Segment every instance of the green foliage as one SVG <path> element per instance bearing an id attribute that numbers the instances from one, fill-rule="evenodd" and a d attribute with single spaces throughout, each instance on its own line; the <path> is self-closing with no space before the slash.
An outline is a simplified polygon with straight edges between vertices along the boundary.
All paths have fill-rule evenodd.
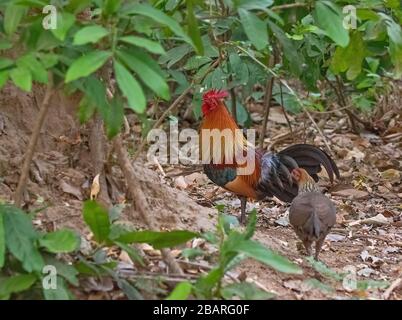
<path id="1" fill-rule="evenodd" d="M 212 237 L 208 234 L 205 238 L 218 246 L 219 257 L 218 266 L 214 268 L 206 275 L 199 278 L 193 288 L 194 293 L 197 297 L 209 299 L 213 297 L 231 298 L 235 295 L 245 299 L 271 298 L 273 294 L 268 294 L 262 291 L 251 284 L 245 283 L 232 284 L 222 288 L 222 281 L 225 274 L 240 263 L 244 258 L 249 257 L 261 262 L 272 268 L 281 272 L 296 274 L 301 274 L 302 270 L 297 266 L 285 258 L 275 253 L 261 244 L 251 239 L 255 230 L 256 222 L 256 212 L 255 210 L 250 214 L 248 224 L 246 230 L 242 233 L 236 230 L 238 223 L 236 218 L 219 213 L 216 237 Z M 217 236 L 218 240 L 214 240 Z"/>
<path id="2" fill-rule="evenodd" d="M 53 232 L 42 234 L 35 230 L 29 215 L 14 206 L 5 204 L 0 204 L 0 299 L 9 299 L 30 290 L 36 293 L 36 288 L 42 281 L 42 275 L 45 265 L 51 265 L 55 267 L 59 275 L 57 281 L 58 285 L 57 290 L 44 289 L 41 298 L 50 299 L 60 298 L 69 299 L 73 297 L 64 282 L 64 278 L 73 285 L 78 285 L 77 272 L 74 268 L 55 258 L 54 253 L 70 253 L 76 250 L 79 244 L 78 238 L 74 232 L 64 229 Z"/>
<path id="3" fill-rule="evenodd" d="M 57 83 L 64 81 L 69 87 L 69 92 L 80 91 L 84 93 L 80 105 L 79 118 L 85 123 L 94 113 L 99 112 L 106 124 L 110 139 L 121 130 L 125 105 L 139 114 L 144 114 L 149 100 L 158 97 L 168 101 L 175 95 L 182 93 L 190 84 L 194 84 L 194 116 L 200 117 L 200 88 L 236 88 L 239 124 L 246 127 L 251 124 L 245 102 L 248 97 L 262 94 L 257 85 L 263 86 L 273 74 L 266 66 L 274 54 L 283 57 L 282 63 L 275 66 L 273 70 L 276 75 L 294 76 L 300 79 L 308 91 L 318 92 L 317 83 L 337 74 L 347 85 L 355 88 L 360 101 L 375 101 L 375 91 L 385 90 L 386 84 L 382 76 L 402 77 L 402 10 L 398 1 L 386 2 L 324 1 L 309 2 L 309 6 L 273 11 L 274 1 L 250 1 L 228 0 L 207 5 L 201 1 L 127 2 L 118 0 L 96 1 L 76 1 L 58 2 L 57 29 L 45 30 L 42 26 L 43 14 L 37 11 L 45 1 L 1 2 L 0 9 L 4 18 L 0 24 L 5 33 L 0 38 L 0 51 L 7 53 L 15 48 L 23 48 L 17 58 L 0 60 L 0 88 L 9 80 L 24 91 L 32 91 L 32 82 L 47 83 L 48 72 L 52 72 Z M 341 8 L 349 3 L 357 7 L 357 30 L 347 30 L 343 25 L 345 16 Z M 298 112 L 304 108 L 303 102 L 291 91 L 287 93 L 286 102 L 295 101 L 287 110 Z M 105 86 L 110 86 L 109 73 L 117 80 L 113 92 L 115 100 L 107 96 Z M 88 88 L 88 80 L 100 80 L 96 94 Z M 368 59 L 378 60 L 377 70 L 368 72 Z M 220 64 L 214 69 L 209 68 L 219 56 Z M 374 88 L 369 92 L 363 91 L 370 86 Z M 141 115 L 140 119 L 146 121 L 146 117 Z"/>
<path id="4" fill-rule="evenodd" d="M 187 282 L 182 282 L 178 284 L 171 293 L 166 299 L 167 300 L 187 300 L 187 299 L 191 293 L 192 289 L 192 287 L 191 283 Z"/>
<path id="5" fill-rule="evenodd" d="M 91 230 L 94 235 L 95 240 L 100 243 L 104 242 L 108 239 L 111 228 L 111 224 L 109 219 L 109 215 L 106 209 L 102 207 L 94 201 L 87 201 L 84 203 L 83 214 L 84 220 Z"/>

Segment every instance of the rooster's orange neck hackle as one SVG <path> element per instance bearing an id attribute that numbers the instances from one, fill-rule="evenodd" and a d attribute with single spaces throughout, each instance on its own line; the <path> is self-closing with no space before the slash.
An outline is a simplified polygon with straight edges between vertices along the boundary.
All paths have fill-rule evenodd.
<path id="1" fill-rule="evenodd" d="M 249 158 L 250 154 L 254 155 L 251 161 L 255 161 L 255 168 L 251 174 L 238 176 L 250 186 L 256 186 L 258 182 L 260 173 L 259 160 L 255 157 L 256 155 L 254 146 L 246 140 L 237 124 L 229 112 L 223 101 L 228 95 L 227 91 L 210 90 L 203 94 L 202 107 L 203 119 L 201 125 L 201 148 L 202 154 L 206 153 L 212 159 L 216 159 L 217 154 L 221 153 L 219 158 L 223 160 L 218 163 L 214 162 L 218 167 L 231 167 L 240 168 L 246 166 L 236 164 L 236 152 L 241 152 L 243 157 Z M 215 145 L 212 138 L 202 139 L 206 129 L 209 133 L 213 130 L 221 133 L 225 132 L 229 132 L 228 136 L 221 136 L 221 146 L 219 151 Z M 233 143 L 229 144 L 224 139 L 230 138 Z M 211 148 L 208 148 L 207 142 Z"/>

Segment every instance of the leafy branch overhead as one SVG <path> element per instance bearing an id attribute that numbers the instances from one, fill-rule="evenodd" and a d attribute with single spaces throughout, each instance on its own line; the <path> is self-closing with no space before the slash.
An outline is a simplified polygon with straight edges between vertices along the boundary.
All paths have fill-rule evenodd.
<path id="1" fill-rule="evenodd" d="M 57 29 L 45 30 L 42 25 L 44 14 L 39 10 L 47 1 L 5 1 L 0 5 L 4 18 L 1 24 L 4 33 L 0 38 L 0 50 L 4 51 L 5 57 L 0 58 L 0 88 L 9 80 L 24 91 L 31 91 L 32 82 L 47 83 L 49 71 L 57 75 L 57 81 L 64 82 L 68 92 L 80 91 L 84 93 L 80 106 L 80 117 L 82 121 L 88 120 L 95 111 L 99 112 L 108 127 L 109 137 L 117 134 L 123 122 L 123 112 L 113 113 L 111 109 L 123 110 L 125 106 L 140 114 L 144 113 L 150 100 L 160 98 L 168 102 L 172 96 L 184 92 L 192 82 L 190 78 L 200 78 L 218 57 L 222 59 L 219 65 L 206 76 L 201 83 L 194 85 L 193 111 L 195 116 L 200 116 L 200 88 L 242 87 L 237 100 L 238 121 L 243 125 L 249 125 L 249 115 L 243 104 L 248 96 L 258 96 L 255 84 L 263 85 L 270 76 L 254 59 L 266 65 L 275 48 L 281 52 L 283 59 L 276 74 L 290 74 L 300 78 L 309 91 L 318 92 L 317 82 L 339 75 L 356 88 L 353 100 L 358 101 L 358 96 L 370 100 L 375 98 L 372 93 L 363 91 L 369 85 L 382 85 L 373 78 L 373 74 L 402 77 L 402 37 L 400 4 L 391 2 L 380 5 L 370 1 L 352 2 L 356 9 L 356 29 L 347 30 L 344 25 L 346 17 L 343 8 L 345 1 L 317 1 L 298 6 L 278 5 L 273 1 L 225 1 L 224 5 L 192 0 L 188 1 L 168 1 L 155 4 L 114 1 L 94 2 L 88 1 L 59 4 L 57 8 Z M 102 80 L 103 70 L 112 64 L 117 85 L 113 102 L 107 97 L 106 88 L 109 84 Z M 6 53 L 21 42 L 25 42 L 25 50 L 11 60 Z M 297 98 L 295 106 L 291 99 L 284 101 L 287 109 L 293 112 L 301 109 Z M 294 23 L 289 12 L 298 16 L 298 23 Z"/>

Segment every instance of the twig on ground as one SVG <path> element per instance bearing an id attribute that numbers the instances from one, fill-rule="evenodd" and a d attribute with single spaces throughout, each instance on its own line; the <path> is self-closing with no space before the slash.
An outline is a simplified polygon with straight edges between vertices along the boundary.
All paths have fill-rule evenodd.
<path id="1" fill-rule="evenodd" d="M 163 169 L 158 160 L 156 156 L 153 156 L 153 161 L 161 173 L 162 173 L 163 177 L 166 177 L 166 174 Z"/>
<path id="2" fill-rule="evenodd" d="M 393 291 L 402 285 L 402 278 L 399 278 L 392 282 L 392 283 L 386 290 L 383 295 L 383 298 L 386 300 L 388 300 L 390 297 Z"/>

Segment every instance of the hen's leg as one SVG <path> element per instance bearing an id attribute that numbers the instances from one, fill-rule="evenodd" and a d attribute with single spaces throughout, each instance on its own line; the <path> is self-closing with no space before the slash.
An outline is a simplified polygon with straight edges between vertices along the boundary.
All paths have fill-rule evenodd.
<path id="1" fill-rule="evenodd" d="M 308 239 L 304 239 L 303 242 L 304 248 L 305 246 L 307 256 L 311 256 L 312 254 L 312 249 L 311 247 L 312 243 L 313 242 Z"/>
<path id="2" fill-rule="evenodd" d="M 318 257 L 325 238 L 325 234 L 324 236 L 322 236 L 316 241 L 315 256 L 315 260 L 318 261 Z"/>
<path id="3" fill-rule="evenodd" d="M 246 220 L 246 210 L 247 198 L 242 196 L 240 197 L 241 205 L 241 211 L 240 222 L 241 224 L 245 224 Z"/>

